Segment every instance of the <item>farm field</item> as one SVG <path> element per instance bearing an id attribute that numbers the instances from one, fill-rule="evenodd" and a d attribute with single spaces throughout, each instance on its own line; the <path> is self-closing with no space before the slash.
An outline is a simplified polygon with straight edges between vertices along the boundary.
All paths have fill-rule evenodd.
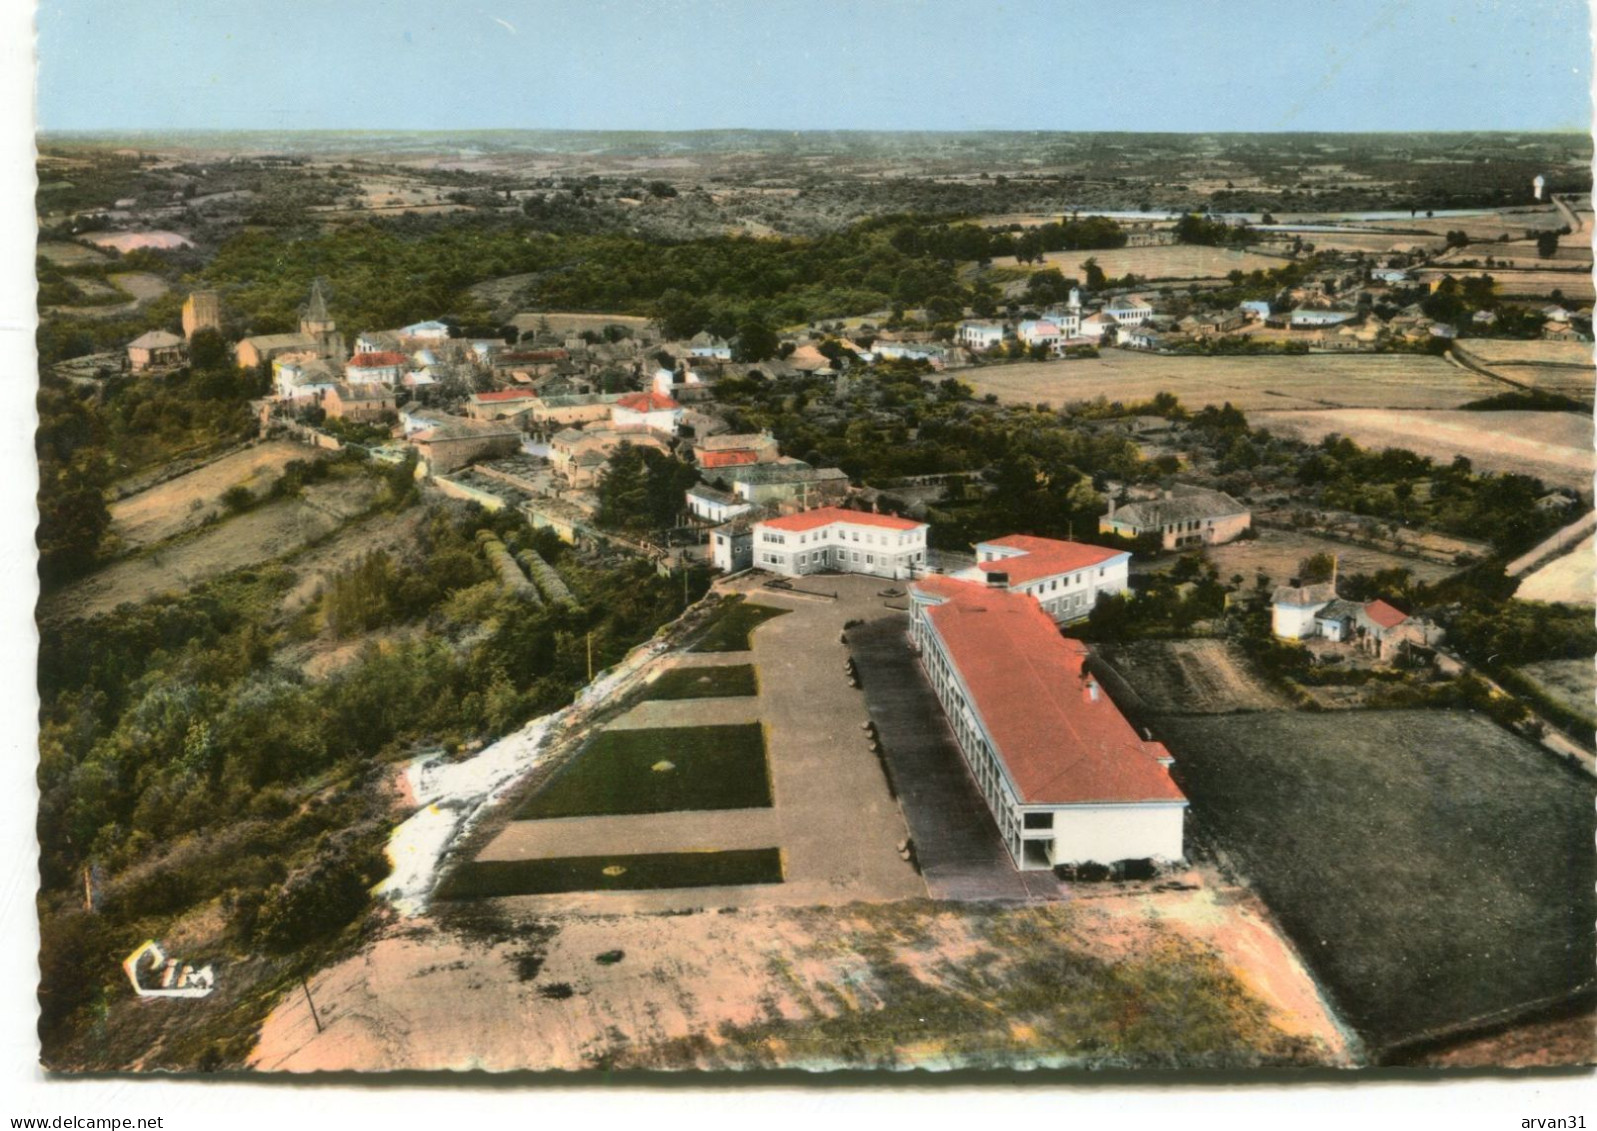
<path id="1" fill-rule="evenodd" d="M 1209 714 L 1286 709 L 1288 704 L 1251 674 L 1243 657 L 1221 640 L 1151 640 L 1097 647 L 1096 652 L 1125 682 L 1136 703 L 1121 703 L 1122 689 L 1114 688 L 1118 705 L 1139 714 Z"/>
<path id="2" fill-rule="evenodd" d="M 1454 350 L 1465 352 L 1478 363 L 1490 368 L 1499 365 L 1515 365 L 1522 364 L 1577 367 L 1589 372 L 1597 368 L 1591 343 L 1532 340 L 1515 340 L 1478 338 L 1455 343 Z"/>
<path id="3" fill-rule="evenodd" d="M 127 548 L 141 548 L 189 530 L 222 513 L 221 494 L 233 486 L 244 485 L 259 497 L 287 464 L 294 460 L 314 461 L 321 453 L 303 445 L 279 441 L 269 441 L 239 450 L 203 467 L 160 484 L 111 504 L 111 532 Z"/>
<path id="4" fill-rule="evenodd" d="M 1427 218 L 1422 215 L 1406 218 L 1365 222 L 1370 227 L 1418 230 L 1432 232 L 1444 237 L 1448 230 L 1462 230 L 1478 243 L 1493 240 L 1506 233 L 1513 239 L 1520 239 L 1528 232 L 1560 229 L 1566 222 L 1561 212 L 1552 204 L 1467 216 L 1442 216 Z"/>
<path id="5" fill-rule="evenodd" d="M 1504 1019 L 1519 1007 L 1572 995 L 1592 983 L 1597 899 L 1593 895 L 1593 782 L 1475 714 L 1435 711 L 1325 713 L 1282 712 L 1225 718 L 1168 718 L 1161 727 L 1202 836 L 1217 844 L 1252 882 L 1378 1062 L 1395 1059 L 1405 1042 L 1462 1031 L 1486 1018 Z"/>
<path id="6" fill-rule="evenodd" d="M 1572 659 L 1539 662 L 1520 666 L 1518 670 L 1541 687 L 1543 691 L 1570 710 L 1588 718 L 1597 716 L 1597 664 L 1588 659 Z M 1589 542 L 1586 549 L 1589 556 L 1591 548 Z"/>
<path id="7" fill-rule="evenodd" d="M 109 262 L 110 257 L 101 251 L 68 241 L 47 241 L 39 242 L 36 251 L 37 256 L 58 266 L 69 267 Z"/>
<path id="8" fill-rule="evenodd" d="M 1448 462 L 1462 453 L 1479 469 L 1536 476 L 1549 485 L 1569 486 L 1582 491 L 1589 489 L 1597 463 L 1593 450 L 1592 420 L 1572 413 L 1511 411 L 1485 412 L 1439 410 L 1394 412 L 1375 409 L 1331 409 L 1316 411 L 1249 411 L 1249 423 L 1284 436 L 1295 436 L 1312 443 L 1333 432 L 1369 449 L 1401 447 L 1441 462 Z"/>
<path id="9" fill-rule="evenodd" d="M 1256 574 L 1262 573 L 1269 577 L 1273 585 L 1284 585 L 1296 574 L 1300 560 L 1320 553 L 1336 555 L 1342 574 L 1364 573 L 1371 574 L 1381 569 L 1398 568 L 1409 569 L 1416 581 L 1435 582 L 1455 572 L 1453 567 L 1318 536 L 1260 526 L 1257 538 L 1206 548 L 1203 554 L 1213 563 L 1222 579 L 1241 573 L 1246 583 L 1251 585 Z"/>
<path id="10" fill-rule="evenodd" d="M 1288 259 L 1244 250 L 1192 245 L 1168 245 L 1149 247 L 1047 252 L 1044 263 L 1019 264 L 1013 256 L 994 258 L 992 267 L 1028 272 L 1056 266 L 1065 276 L 1082 277 L 1081 263 L 1093 257 L 1109 277 L 1116 278 L 1132 273 L 1149 280 L 1223 279 L 1231 270 L 1253 271 L 1280 268 Z"/>
<path id="11" fill-rule="evenodd" d="M 546 322 L 552 332 L 575 335 L 585 331 L 599 332 L 609 325 L 625 326 L 636 333 L 648 327 L 649 319 L 635 315 L 524 311 L 511 318 L 509 323 L 525 334 L 535 332 Z M 471 288 L 475 294 L 481 288 L 491 288 L 497 283 L 506 283 L 517 280 L 523 282 L 531 280 L 535 276 L 515 276 L 508 280 L 501 280 Z M 485 299 L 491 298 L 492 291 L 483 290 L 482 294 Z"/>
<path id="12" fill-rule="evenodd" d="M 85 241 L 100 247 L 124 253 L 142 248 L 163 249 L 192 246 L 191 240 L 175 232 L 160 230 L 139 232 L 122 232 L 89 234 L 84 236 Z"/>
<path id="13" fill-rule="evenodd" d="M 951 374 L 974 390 L 977 396 L 993 394 L 1006 403 L 1046 402 L 1056 407 L 1101 397 L 1126 403 L 1149 400 L 1161 391 L 1172 392 L 1189 410 L 1228 402 L 1241 410 L 1340 408 L 1436 409 L 1453 407 L 1504 391 L 1502 384 L 1482 375 L 1466 372 L 1438 358 L 1408 354 L 1346 355 L 1323 354 L 1271 357 L 1183 357 L 1106 349 L 1099 359 L 1025 363 L 964 369 Z"/>
<path id="14" fill-rule="evenodd" d="M 1354 231 L 1344 232 L 1297 232 L 1306 244 L 1317 250 L 1359 252 L 1378 254 L 1440 249 L 1444 244 L 1445 236 L 1438 234 L 1433 236 L 1394 231 L 1390 234 Z M 1295 233 L 1281 233 L 1289 236 Z"/>
<path id="15" fill-rule="evenodd" d="M 331 533 L 373 504 L 380 485 L 363 476 L 309 485 L 301 498 L 269 503 L 170 546 L 153 548 L 149 553 L 120 561 L 58 591 L 41 604 L 42 618 L 87 617 L 109 611 L 124 602 L 141 602 L 157 594 L 185 590 L 205 579 L 233 570 L 269 562 Z"/>
<path id="16" fill-rule="evenodd" d="M 1594 587 L 1594 576 L 1597 572 L 1597 561 L 1593 555 L 1597 540 L 1590 535 L 1567 553 L 1540 567 L 1525 577 L 1514 595 L 1523 600 L 1564 603 L 1581 606 L 1597 605 L 1597 591 Z"/>
<path id="17" fill-rule="evenodd" d="M 1551 299 L 1555 290 L 1561 292 L 1564 302 L 1591 303 L 1595 294 L 1590 273 L 1575 268 L 1568 270 L 1492 270 L 1488 271 L 1494 281 L 1496 294 L 1503 297 L 1516 298 Z M 1427 282 L 1448 272 L 1438 269 L 1427 269 L 1415 272 L 1416 277 Z M 1467 274 L 1478 274 L 1484 272 L 1471 270 Z"/>

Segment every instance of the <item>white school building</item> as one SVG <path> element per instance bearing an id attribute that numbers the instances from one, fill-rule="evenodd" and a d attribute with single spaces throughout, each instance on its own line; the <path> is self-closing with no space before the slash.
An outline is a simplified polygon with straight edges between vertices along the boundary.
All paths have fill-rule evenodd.
<path id="1" fill-rule="evenodd" d="M 975 545 L 977 565 L 952 575 L 959 579 L 980 582 L 990 587 L 1031 595 L 1056 622 L 1063 623 L 1084 618 L 1090 613 L 1101 593 L 1111 595 L 1128 590 L 1130 553 L 1096 545 L 1024 535 L 1011 535 Z"/>
<path id="2" fill-rule="evenodd" d="M 1169 774 L 1170 755 L 1162 744 L 1139 737 L 1085 667 L 1086 646 L 1062 636 L 1035 601 L 1016 593 L 934 575 L 911 584 L 911 639 L 972 775 L 988 805 L 1015 866 L 1025 871 L 1088 863 L 1109 865 L 1123 860 L 1171 862 L 1182 860 L 1186 798 Z"/>
<path id="3" fill-rule="evenodd" d="M 888 515 L 829 507 L 822 507 L 791 515 L 760 521 L 753 526 L 754 567 L 792 578 L 827 571 L 859 573 L 906 580 L 926 561 L 928 524 Z"/>

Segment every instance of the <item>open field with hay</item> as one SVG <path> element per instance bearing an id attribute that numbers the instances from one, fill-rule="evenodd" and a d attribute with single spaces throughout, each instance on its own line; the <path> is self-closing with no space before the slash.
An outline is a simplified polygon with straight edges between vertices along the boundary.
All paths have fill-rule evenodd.
<path id="1" fill-rule="evenodd" d="M 1523 600 L 1562 603 L 1585 606 L 1597 605 L 1597 589 L 1594 585 L 1594 576 L 1597 572 L 1597 561 L 1594 557 L 1594 546 L 1597 542 L 1593 537 L 1587 537 L 1567 553 L 1543 565 L 1525 577 L 1514 595 Z M 1587 676 L 1591 674 L 1587 663 Z"/>
<path id="2" fill-rule="evenodd" d="M 1505 391 L 1499 382 L 1461 369 L 1435 357 L 1407 354 L 1319 354 L 1271 357 L 1186 357 L 1106 349 L 1100 358 L 991 366 L 959 370 L 955 376 L 981 396 L 991 394 L 1008 403 L 1046 402 L 1057 408 L 1073 402 L 1103 398 L 1124 403 L 1147 401 L 1160 392 L 1174 393 L 1189 410 L 1228 402 L 1245 411 L 1328 408 L 1447 409 Z"/>
<path id="3" fill-rule="evenodd" d="M 1536 476 L 1548 484 L 1588 491 L 1597 468 L 1591 419 L 1571 413 L 1511 411 L 1489 412 L 1434 410 L 1329 409 L 1310 411 L 1249 411 L 1249 423 L 1278 434 L 1315 442 L 1334 432 L 1368 449 L 1403 448 L 1445 464 L 1462 453 L 1479 469 Z"/>
<path id="4" fill-rule="evenodd" d="M 1045 263 L 1020 264 L 1011 256 L 992 260 L 993 268 L 1029 272 L 1055 266 L 1067 277 L 1083 275 L 1081 264 L 1092 257 L 1111 279 L 1133 274 L 1151 281 L 1222 279 L 1232 270 L 1247 272 L 1278 268 L 1290 261 L 1282 257 L 1265 255 L 1246 250 L 1192 245 L 1169 245 L 1148 247 L 1053 252 L 1045 254 Z"/>
<path id="5" fill-rule="evenodd" d="M 111 532 L 127 550 L 154 544 L 215 519 L 223 513 L 221 495 L 231 487 L 242 486 L 258 497 L 266 492 L 287 464 L 296 460 L 313 461 L 322 455 L 318 450 L 284 441 L 270 441 L 244 448 L 200 468 L 110 504 Z"/>

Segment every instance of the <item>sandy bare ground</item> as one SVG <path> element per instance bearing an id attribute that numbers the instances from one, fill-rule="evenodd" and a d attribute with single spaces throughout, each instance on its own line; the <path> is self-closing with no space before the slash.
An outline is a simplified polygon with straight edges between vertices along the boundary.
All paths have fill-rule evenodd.
<path id="1" fill-rule="evenodd" d="M 1596 467 L 1591 420 L 1573 413 L 1426 411 L 1389 412 L 1378 410 L 1341 409 L 1320 411 L 1249 412 L 1249 423 L 1285 435 L 1295 435 L 1312 443 L 1334 431 L 1367 448 L 1403 447 L 1439 461 L 1451 461 L 1458 453 L 1467 456 L 1478 469 L 1537 476 L 1549 484 L 1589 490 Z"/>
<path id="2" fill-rule="evenodd" d="M 187 238 L 175 232 L 159 230 L 141 232 L 118 232 L 86 235 L 85 241 L 100 247 L 113 249 L 124 253 L 141 248 L 166 249 L 193 245 Z"/>
<path id="3" fill-rule="evenodd" d="M 1106 349 L 1100 359 L 1011 364 L 958 370 L 954 375 L 979 395 L 994 394 L 1007 403 L 1047 402 L 1057 408 L 1073 402 L 1104 398 L 1125 403 L 1149 400 L 1162 390 L 1175 394 L 1189 410 L 1228 402 L 1245 411 L 1346 408 L 1432 409 L 1452 407 L 1504 391 L 1503 385 L 1486 377 L 1461 370 L 1438 358 L 1407 354 L 1205 358 L 1158 355 Z"/>
<path id="4" fill-rule="evenodd" d="M 147 546 L 203 524 L 208 518 L 221 513 L 220 496 L 229 488 L 242 484 L 259 496 L 274 481 L 283 467 L 292 460 L 315 460 L 321 453 L 316 449 L 280 441 L 268 441 L 233 453 L 192 472 L 167 481 L 112 504 L 110 508 L 112 522 L 111 531 L 129 550 Z"/>
<path id="5" fill-rule="evenodd" d="M 1148 710 L 1157 713 L 1220 713 L 1257 710 L 1279 710 L 1288 705 L 1249 672 L 1243 659 L 1221 640 L 1138 641 L 1103 650 L 1106 660 L 1127 682 Z"/>
<path id="6" fill-rule="evenodd" d="M 1515 593 L 1516 597 L 1523 600 L 1554 602 L 1585 606 L 1597 606 L 1597 560 L 1594 556 L 1594 548 L 1597 544 L 1597 536 L 1591 536 L 1576 545 L 1569 553 L 1555 559 L 1526 576 Z"/>
<path id="7" fill-rule="evenodd" d="M 1388 568 L 1407 568 L 1418 581 L 1435 582 L 1457 571 L 1454 567 L 1323 537 L 1272 528 L 1258 528 L 1258 539 L 1237 541 L 1226 545 L 1206 548 L 1205 555 L 1216 567 L 1222 580 L 1241 573 L 1245 584 L 1251 585 L 1257 573 L 1265 573 L 1275 586 L 1285 584 L 1295 575 L 1302 560 L 1319 553 L 1336 554 L 1342 574 L 1369 573 Z"/>
<path id="8" fill-rule="evenodd" d="M 371 504 L 379 487 L 375 482 L 364 477 L 308 486 L 302 498 L 270 503 L 175 544 L 120 561 L 60 591 L 41 606 L 44 619 L 95 616 L 126 602 L 141 602 L 159 594 L 184 591 L 206 579 L 236 569 L 272 561 L 330 533 Z"/>
<path id="9" fill-rule="evenodd" d="M 876 976 L 883 960 L 898 963 L 932 993 L 958 995 L 968 1003 L 972 964 L 1003 981 L 1044 977 L 1032 960 L 1060 945 L 1109 963 L 1151 956 L 1183 941 L 1216 955 L 1266 1010 L 1266 1028 L 1304 1039 L 1319 1063 L 1348 1064 L 1348 1044 L 1300 963 L 1251 898 L 1236 890 L 1202 887 L 1192 891 L 1116 892 L 1070 903 L 997 911 L 915 902 L 678 915 L 562 916 L 521 923 L 489 920 L 468 931 L 416 920 L 311 980 L 311 992 L 325 1028 L 318 1034 L 301 992 L 288 995 L 264 1023 L 250 1066 L 267 1071 L 486 1069 L 571 1070 L 612 1063 L 632 1067 L 740 1067 L 749 1063 L 737 1031 L 779 1018 L 797 1023 L 795 1039 L 817 1020 L 848 1013 L 889 1015 L 895 991 Z M 1054 1003 L 1034 1016 L 994 1015 L 988 1032 L 938 1033 L 935 1021 L 907 1037 L 884 1030 L 879 1039 L 903 1066 L 951 1067 L 993 1056 L 1006 1065 L 1070 1063 L 1044 1035 L 1068 1024 L 1069 1001 L 1042 990 Z M 841 1067 L 826 1042 L 773 1040 L 762 1047 L 759 1061 L 772 1066 Z M 604 965 L 597 956 L 618 950 L 621 959 Z M 962 1055 L 947 1048 L 957 1038 Z"/>

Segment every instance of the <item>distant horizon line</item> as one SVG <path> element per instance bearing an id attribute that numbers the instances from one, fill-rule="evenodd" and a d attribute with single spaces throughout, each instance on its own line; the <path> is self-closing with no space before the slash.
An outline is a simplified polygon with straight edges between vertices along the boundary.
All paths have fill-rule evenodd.
<path id="1" fill-rule="evenodd" d="M 944 128 L 940 127 L 809 127 L 801 128 L 734 126 L 672 128 L 500 126 L 490 127 L 363 127 L 179 126 L 161 127 L 36 127 L 35 136 L 115 136 L 161 134 L 411 134 L 464 135 L 530 133 L 567 134 L 632 134 L 675 135 L 740 133 L 784 135 L 829 134 L 935 134 L 958 135 L 1008 134 L 1061 135 L 1196 136 L 1220 135 L 1229 136 L 1379 136 L 1480 134 L 1491 135 L 1591 135 L 1591 131 L 1570 127 L 1403 129 L 1146 129 L 1003 127 Z"/>

